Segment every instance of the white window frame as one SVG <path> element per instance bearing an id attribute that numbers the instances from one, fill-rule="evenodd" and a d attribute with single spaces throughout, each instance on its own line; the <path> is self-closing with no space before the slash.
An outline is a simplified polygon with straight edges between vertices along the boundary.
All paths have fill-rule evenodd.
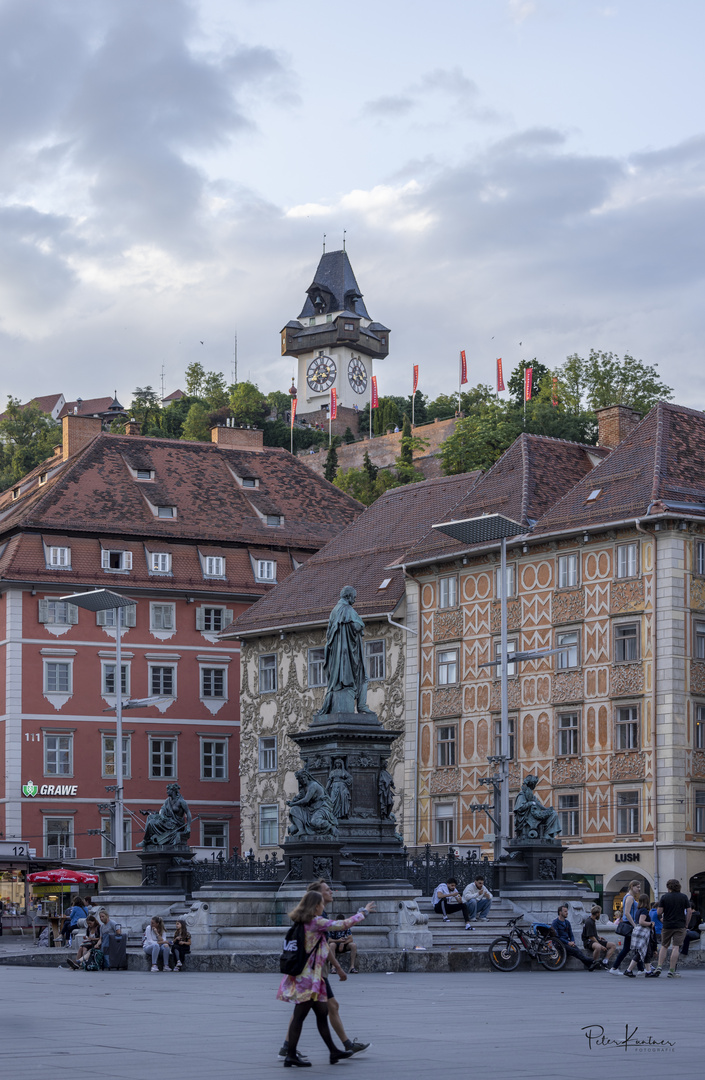
<path id="1" fill-rule="evenodd" d="M 615 751 L 640 751 L 640 710 L 637 704 L 617 706 L 615 717 Z"/>
<path id="2" fill-rule="evenodd" d="M 694 791 L 693 818 L 693 828 L 694 832 L 701 835 L 705 833 L 705 789 L 697 789 Z"/>
<path id="3" fill-rule="evenodd" d="M 640 625 L 639 621 L 623 622 L 615 623 L 613 632 L 614 644 L 614 663 L 637 663 L 640 659 Z M 635 641 L 635 656 L 620 656 L 617 654 L 621 651 L 626 654 L 627 651 L 626 644 Z M 636 632 L 628 637 L 622 636 L 618 636 L 618 633 L 628 627 L 634 627 Z M 623 648 L 618 647 L 621 642 L 623 644 Z"/>
<path id="4" fill-rule="evenodd" d="M 259 684 L 259 694 L 272 693 L 276 693 L 278 686 L 278 665 L 276 653 L 259 654 L 258 660 Z M 273 673 L 273 685 L 263 688 L 263 682 L 269 681 L 263 677 L 264 673 L 269 673 Z M 263 662 L 271 658 L 274 658 L 274 664 L 265 666 Z"/>
<path id="5" fill-rule="evenodd" d="M 616 570 L 615 577 L 618 579 L 624 579 L 635 578 L 639 576 L 639 546 L 638 542 L 630 542 L 632 543 L 618 545 L 616 551 Z"/>
<path id="6" fill-rule="evenodd" d="M 580 666 L 580 632 L 578 628 L 571 628 L 556 631 L 556 647 L 564 650 L 556 654 L 556 671 L 574 670 Z M 576 640 L 566 642 L 565 638 L 573 638 Z"/>
<path id="7" fill-rule="evenodd" d="M 516 571 L 516 565 L 512 563 L 506 565 L 507 598 L 511 598 L 516 596 L 516 582 L 517 578 Z M 495 597 L 497 600 L 501 599 L 501 567 L 495 568 Z"/>
<path id="8" fill-rule="evenodd" d="M 112 839 L 112 818 L 109 816 L 101 816 L 102 844 L 102 857 L 109 858 L 115 856 L 115 848 Z M 123 817 L 123 850 L 128 851 L 132 850 L 132 823 L 130 817 Z"/>
<path id="9" fill-rule="evenodd" d="M 71 548 L 62 546 L 49 546 L 48 551 L 48 565 L 54 569 L 62 569 L 71 570 Z"/>
<path id="10" fill-rule="evenodd" d="M 700 704 L 696 703 L 694 707 L 695 708 L 693 738 L 693 745 L 694 749 L 698 749 L 705 750 L 705 704 Z"/>
<path id="11" fill-rule="evenodd" d="M 133 556 L 131 551 L 123 549 L 119 549 L 101 548 L 101 567 L 105 572 L 112 573 L 126 573 L 132 570 Z M 111 561 L 119 563 L 119 565 L 111 566 Z"/>
<path id="12" fill-rule="evenodd" d="M 695 619 L 693 629 L 693 658 L 699 660 L 705 660 L 705 620 Z"/>
<path id="13" fill-rule="evenodd" d="M 577 836 L 581 835 L 580 820 L 580 795 L 576 792 L 560 792 L 558 795 L 558 814 L 563 837 Z M 570 803 L 566 800 L 576 800 Z"/>
<path id="14" fill-rule="evenodd" d="M 365 641 L 365 660 L 368 679 L 370 682 L 377 681 L 383 681 L 386 677 L 386 643 L 384 639 L 377 639 Z"/>
<path id="15" fill-rule="evenodd" d="M 640 793 L 638 789 L 624 789 L 616 791 L 616 835 L 623 836 L 632 836 L 639 835 L 641 830 L 640 799 Z M 628 829 L 622 826 L 629 824 Z M 626 802 L 627 798 L 631 800 Z M 632 827 L 635 823 L 636 827 Z"/>
<path id="16" fill-rule="evenodd" d="M 258 740 L 258 759 L 260 772 L 276 772 L 278 767 L 278 742 L 276 734 L 271 736 L 260 736 Z M 273 740 L 273 746 L 265 746 L 264 744 Z"/>
<path id="17" fill-rule="evenodd" d="M 117 624 L 117 609 L 111 608 L 96 611 L 96 624 L 105 629 L 115 629 Z M 121 608 L 121 629 L 123 632 L 127 629 L 136 627 L 136 603 L 129 606 Z"/>
<path id="18" fill-rule="evenodd" d="M 169 631 L 174 632 L 176 629 L 176 606 L 174 603 L 150 602 L 150 632 L 164 632 Z M 165 622 L 164 616 L 166 612 L 170 613 Z"/>
<path id="19" fill-rule="evenodd" d="M 258 817 L 259 847 L 279 847 L 279 804 L 260 804 L 259 808 Z M 275 810 L 275 814 L 267 815 L 263 814 L 263 811 L 270 811 Z"/>
<path id="20" fill-rule="evenodd" d="M 439 609 L 452 609 L 458 607 L 458 574 L 444 576 L 439 579 L 439 584 L 438 605 Z"/>
<path id="21" fill-rule="evenodd" d="M 436 845 L 443 846 L 452 845 L 455 841 L 455 805 L 452 803 L 437 803 L 434 807 L 434 832 Z"/>
<path id="22" fill-rule="evenodd" d="M 150 780 L 170 781 L 174 781 L 178 779 L 178 738 L 175 736 L 150 735 L 149 734 L 148 756 L 148 776 Z M 167 766 L 164 762 L 164 755 L 168 754 L 172 754 L 173 758 L 173 771 L 170 775 L 163 771 L 158 776 L 154 772 L 154 752 L 158 752 L 161 756 L 162 763 L 160 767 L 164 770 Z M 162 747 L 159 751 L 155 751 L 154 747 L 158 744 L 163 744 L 168 742 L 172 744 L 172 750 L 167 750 Z"/>
<path id="23" fill-rule="evenodd" d="M 575 757 L 580 755 L 580 713 L 576 711 L 567 711 L 558 713 L 557 722 L 557 757 Z"/>
<path id="24" fill-rule="evenodd" d="M 49 596 L 45 596 L 38 601 L 38 620 L 42 625 L 66 627 L 78 624 L 78 607 L 74 604 Z M 56 617 L 57 607 L 66 618 L 60 619 Z"/>
<path id="25" fill-rule="evenodd" d="M 308 649 L 307 660 L 307 682 L 309 688 L 313 688 L 322 687 L 326 685 L 324 666 L 325 647 L 313 647 Z M 312 654 L 321 654 L 314 656 Z"/>
<path id="26" fill-rule="evenodd" d="M 53 657 L 43 658 L 43 682 L 44 688 L 43 692 L 45 696 L 69 697 L 73 695 L 73 658 Z M 56 666 L 63 666 L 67 668 L 67 681 L 68 689 L 64 690 L 55 688 L 49 689 L 51 669 Z"/>
<path id="27" fill-rule="evenodd" d="M 517 723 L 517 719 L 515 715 L 508 715 L 508 744 L 509 760 L 515 760 L 515 736 Z M 501 717 L 494 719 L 494 752 L 495 756 L 501 756 Z"/>
<path id="28" fill-rule="evenodd" d="M 72 815 L 62 816 L 58 812 L 56 815 L 48 816 L 43 816 L 43 829 L 44 857 L 48 859 L 49 837 L 50 834 L 59 830 L 50 828 L 53 822 L 65 822 L 68 826 L 67 831 L 60 830 L 60 833 L 67 837 L 68 843 L 57 845 L 70 848 L 74 848 L 74 819 Z"/>
<path id="29" fill-rule="evenodd" d="M 227 822 L 209 820 L 201 818 L 201 846 L 216 851 L 220 851 L 227 854 L 229 841 L 229 823 Z M 224 842 L 221 844 L 206 843 L 206 833 L 208 827 L 214 827 L 221 830 L 220 837 Z"/>
<path id="30" fill-rule="evenodd" d="M 152 551 L 150 554 L 150 573 L 171 574 L 172 570 L 172 553 Z"/>
<path id="31" fill-rule="evenodd" d="M 224 556 L 213 556 L 207 555 L 203 557 L 203 576 L 209 578 L 221 578 L 225 577 L 225 572 L 226 562 Z"/>
<path id="32" fill-rule="evenodd" d="M 113 686 L 115 684 L 116 668 L 116 661 L 112 660 L 101 660 L 101 695 L 104 697 L 116 697 L 116 690 L 108 690 L 108 679 L 111 669 L 112 673 Z M 131 692 L 131 661 L 121 662 L 121 688 L 123 681 L 122 675 L 124 674 L 125 689 L 121 691 L 121 697 L 129 697 Z"/>
<path id="33" fill-rule="evenodd" d="M 576 588 L 579 584 L 579 562 L 577 553 L 572 553 L 558 556 L 558 589 Z"/>
<path id="34" fill-rule="evenodd" d="M 156 695 L 169 698 L 176 699 L 177 695 L 177 664 L 172 661 L 162 663 L 158 662 L 150 662 L 148 668 L 149 690 L 149 696 Z M 169 668 L 172 670 L 172 690 L 171 694 L 161 691 L 155 691 L 153 688 L 153 671 L 157 669 L 162 669 Z"/>
<path id="35" fill-rule="evenodd" d="M 102 778 L 114 778 L 116 775 L 115 764 L 115 745 L 117 736 L 107 733 L 101 733 L 101 774 Z M 131 777 L 131 734 L 123 735 L 123 776 L 126 780 Z M 108 755 L 112 755 L 113 759 L 112 772 L 108 763 Z"/>
<path id="36" fill-rule="evenodd" d="M 228 701 L 228 687 L 227 666 L 219 664 L 215 662 L 204 662 L 199 665 L 199 679 L 200 699 L 211 701 Z M 206 694 L 206 672 L 220 672 L 222 676 L 222 693 L 218 694 L 212 693 Z M 213 684 L 216 680 L 211 676 Z"/>
<path id="37" fill-rule="evenodd" d="M 439 687 L 452 686 L 459 685 L 459 648 L 451 649 L 439 649 L 436 653 L 437 685 Z"/>
<path id="38" fill-rule="evenodd" d="M 517 675 L 517 662 L 510 659 L 511 654 L 517 652 L 517 640 L 510 638 L 507 642 L 507 678 L 515 678 Z M 494 666 L 495 676 L 496 680 L 501 678 L 501 665 L 499 662 L 501 659 L 501 641 L 494 641 L 494 658 L 497 662 Z"/>
<path id="39" fill-rule="evenodd" d="M 441 723 L 436 726 L 436 763 L 438 768 L 455 768 L 458 763 L 458 723 Z"/>
<path id="40" fill-rule="evenodd" d="M 200 779 L 205 782 L 227 782 L 229 778 L 229 738 L 217 735 L 212 736 L 200 736 Z M 207 776 L 206 771 L 208 767 L 214 772 L 221 768 L 223 775 L 219 776 L 215 775 Z M 210 766 L 206 764 L 206 758 L 209 754 L 212 759 Z M 221 751 L 213 748 L 217 746 L 222 747 Z M 222 759 L 219 763 L 218 758 Z"/>
<path id="41" fill-rule="evenodd" d="M 171 520 L 175 520 L 177 516 L 177 510 L 175 506 L 171 505 L 158 505 L 156 508 L 156 516 L 160 519 Z"/>
<path id="42" fill-rule="evenodd" d="M 258 559 L 256 562 L 257 570 L 256 568 L 257 580 L 263 582 L 276 583 L 277 569 L 277 563 L 273 560 Z"/>
<path id="43" fill-rule="evenodd" d="M 203 633 L 218 634 L 223 630 L 228 623 L 227 610 L 224 606 L 216 604 L 211 605 L 207 604 L 200 606 L 197 610 L 197 624 L 202 623 L 196 627 Z M 208 619 L 212 624 L 215 620 L 216 612 L 220 617 L 220 624 L 218 627 L 205 625 Z"/>
<path id="44" fill-rule="evenodd" d="M 695 540 L 694 545 L 694 552 L 693 573 L 698 576 L 703 577 L 705 576 L 705 540 Z"/>
<path id="45" fill-rule="evenodd" d="M 43 734 L 43 777 L 51 778 L 74 777 L 74 734 L 67 732 L 49 732 Z M 56 771 L 51 771 L 49 767 L 49 754 L 56 754 L 55 763 L 57 767 Z M 60 772 L 59 767 L 62 763 L 59 756 L 63 753 L 67 755 L 65 763 L 67 768 Z M 56 745 L 50 747 L 49 742 L 56 741 Z M 67 744 L 64 746 L 58 745 L 63 741 Z"/>

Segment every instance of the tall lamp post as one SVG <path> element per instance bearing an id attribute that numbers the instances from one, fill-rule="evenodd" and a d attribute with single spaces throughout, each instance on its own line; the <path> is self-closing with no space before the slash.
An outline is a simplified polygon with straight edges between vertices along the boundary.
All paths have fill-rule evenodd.
<path id="1" fill-rule="evenodd" d="M 90 591 L 64 596 L 62 600 L 90 611 L 113 610 L 115 614 L 116 640 L 116 670 L 115 674 L 116 714 L 115 774 L 116 778 L 115 800 L 114 849 L 116 857 L 123 849 L 124 794 L 123 789 L 123 755 L 122 712 L 123 708 L 121 670 L 121 648 L 122 608 L 133 606 L 133 601 L 107 589 L 97 589 Z"/>
<path id="2" fill-rule="evenodd" d="M 506 850 L 509 839 L 509 760 L 508 685 L 507 546 L 507 538 L 523 535 L 527 529 L 515 521 L 499 514 L 489 514 L 474 518 L 437 524 L 432 527 L 469 546 L 500 540 L 500 657 L 479 666 L 500 666 L 501 714 L 501 731 L 500 754 L 490 758 L 490 763 L 498 766 L 499 785 L 492 783 L 496 793 L 499 786 L 499 815 L 489 815 L 495 826 L 495 859 L 499 858 Z M 546 649 L 511 653 L 511 663 L 544 657 L 565 650 L 559 649 Z M 473 804 L 474 808 L 488 810 L 484 806 Z"/>

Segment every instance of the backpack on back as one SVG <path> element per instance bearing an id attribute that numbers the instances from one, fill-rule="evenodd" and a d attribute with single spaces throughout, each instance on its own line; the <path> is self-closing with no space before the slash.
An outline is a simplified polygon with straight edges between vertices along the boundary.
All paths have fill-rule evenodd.
<path id="1" fill-rule="evenodd" d="M 295 977 L 301 974 L 309 958 L 318 946 L 320 940 L 317 940 L 313 948 L 307 953 L 305 949 L 305 927 L 303 923 L 293 923 L 286 935 L 284 942 L 279 964 L 281 973 Z"/>

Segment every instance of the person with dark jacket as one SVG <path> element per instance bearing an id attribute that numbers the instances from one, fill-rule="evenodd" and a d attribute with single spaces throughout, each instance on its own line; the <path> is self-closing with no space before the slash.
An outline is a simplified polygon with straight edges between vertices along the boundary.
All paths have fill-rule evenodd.
<path id="1" fill-rule="evenodd" d="M 190 952 L 191 946 L 191 938 L 184 920 L 177 920 L 171 947 L 171 955 L 173 963 L 173 971 L 179 971 L 182 969 L 184 958 Z"/>
<path id="2" fill-rule="evenodd" d="M 671 950 L 669 978 L 676 978 L 680 977 L 676 970 L 680 949 L 686 937 L 686 928 L 692 915 L 692 910 L 687 896 L 681 892 L 680 882 L 676 879 L 669 879 L 667 883 L 667 892 L 660 897 L 658 904 L 658 913 L 663 925 L 657 972 L 661 971 L 664 965 L 670 948 Z"/>
<path id="3" fill-rule="evenodd" d="M 583 945 L 587 951 L 591 951 L 594 960 L 599 960 L 605 967 L 613 960 L 616 950 L 615 942 L 609 942 L 598 934 L 597 923 L 602 913 L 602 908 L 598 905 L 592 905 L 590 916 L 586 920 L 583 927 L 582 936 Z"/>
<path id="4" fill-rule="evenodd" d="M 568 918 L 568 905 L 561 905 L 558 909 L 558 916 L 551 924 L 552 928 L 566 950 L 567 955 L 572 956 L 579 960 L 587 970 L 598 970 L 602 965 L 599 959 L 589 959 L 576 945 L 571 924 Z"/>

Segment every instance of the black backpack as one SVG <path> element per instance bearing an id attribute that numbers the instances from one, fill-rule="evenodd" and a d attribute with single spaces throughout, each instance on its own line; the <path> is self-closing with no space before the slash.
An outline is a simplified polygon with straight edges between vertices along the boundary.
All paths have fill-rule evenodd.
<path id="1" fill-rule="evenodd" d="M 297 977 L 301 974 L 309 958 L 319 945 L 318 939 L 311 950 L 307 953 L 305 949 L 305 924 L 296 922 L 292 924 L 285 938 L 279 964 L 281 974 Z"/>

